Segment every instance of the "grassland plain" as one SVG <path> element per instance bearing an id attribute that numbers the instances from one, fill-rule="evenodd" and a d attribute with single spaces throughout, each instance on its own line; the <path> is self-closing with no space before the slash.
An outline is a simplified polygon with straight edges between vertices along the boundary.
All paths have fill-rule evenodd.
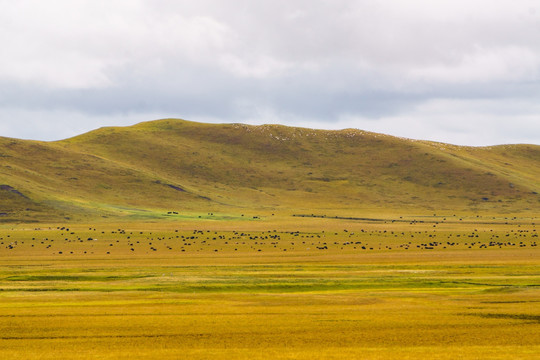
<path id="1" fill-rule="evenodd" d="M 229 218 L 218 214 L 214 217 L 145 222 L 73 224 L 4 224 L 0 230 L 0 358 L 21 359 L 53 359 L 64 358 L 91 359 L 217 358 L 230 359 L 334 359 L 351 358 L 374 359 L 480 359 L 532 359 L 540 357 L 540 251 L 538 247 L 538 218 L 527 216 L 389 216 L 385 218 L 358 219 L 351 216 L 330 217 L 278 215 L 249 220 Z"/>
<path id="2" fill-rule="evenodd" d="M 66 140 L 45 142 L 0 138 L 0 358 L 13 359 L 209 359 L 337 359 L 348 358 L 375 359 L 529 359 L 540 358 L 540 254 L 537 228 L 540 221 L 540 145 L 507 145 L 477 148 L 398 138 L 358 130 L 326 131 L 270 125 L 202 124 L 168 118 L 123 128 L 104 128 Z"/>

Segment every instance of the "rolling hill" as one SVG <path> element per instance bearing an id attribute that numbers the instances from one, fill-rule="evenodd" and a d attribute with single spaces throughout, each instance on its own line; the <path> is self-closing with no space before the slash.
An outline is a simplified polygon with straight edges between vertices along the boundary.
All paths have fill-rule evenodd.
<path id="1" fill-rule="evenodd" d="M 103 128 L 62 141 L 46 142 L 0 138 L 0 221 L 11 222 L 53 221 L 64 219 L 93 221 L 100 218 L 150 219 L 178 215 L 218 213 L 224 216 L 240 217 L 244 214 L 312 214 L 353 215 L 386 212 L 398 213 L 471 212 L 498 214 L 522 213 L 539 214 L 540 208 L 540 145 L 506 145 L 487 147 L 465 147 L 433 142 L 412 140 L 352 129 L 334 131 L 287 127 L 278 125 L 205 124 L 173 119 L 144 122 L 134 126 Z"/>

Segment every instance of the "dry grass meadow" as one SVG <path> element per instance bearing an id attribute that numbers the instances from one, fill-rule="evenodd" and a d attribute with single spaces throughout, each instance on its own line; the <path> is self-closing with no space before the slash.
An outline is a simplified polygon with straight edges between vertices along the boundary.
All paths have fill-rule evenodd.
<path id="1" fill-rule="evenodd" d="M 0 231 L 0 359 L 315 359 L 529 359 L 540 358 L 540 251 L 538 245 L 538 219 L 530 217 L 425 217 L 418 219 L 399 217 L 378 221 L 277 216 L 249 221 L 214 221 L 210 220 L 140 223 L 98 223 L 82 225 L 3 225 Z"/>
<path id="2" fill-rule="evenodd" d="M 278 125 L 206 124 L 166 118 L 127 127 L 107 127 L 61 141 L 48 142 L 0 138 L 0 359 L 528 359 L 540 358 L 540 251 L 537 245 L 540 219 L 540 146 L 523 144 L 482 147 L 468 147 L 399 138 L 352 129 L 336 131 L 286 127 Z"/>

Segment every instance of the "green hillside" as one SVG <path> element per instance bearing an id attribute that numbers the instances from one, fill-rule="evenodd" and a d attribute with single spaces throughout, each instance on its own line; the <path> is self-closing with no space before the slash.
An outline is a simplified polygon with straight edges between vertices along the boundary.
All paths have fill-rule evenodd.
<path id="1" fill-rule="evenodd" d="M 209 213 L 241 218 L 243 214 L 303 214 L 356 215 L 385 212 L 401 213 L 478 212 L 498 214 L 519 213 L 539 214 L 540 207 L 540 145 L 506 145 L 490 147 L 464 147 L 424 141 L 417 141 L 351 129 L 336 131 L 317 130 L 271 125 L 253 126 L 238 124 L 204 124 L 180 120 L 168 119 L 143 123 L 129 127 L 102 128 L 70 139 L 54 142 L 26 141 L 0 137 L 0 221 L 50 221 L 67 218 L 80 221 L 122 217 L 131 219 L 168 217 L 176 211 L 178 216 L 204 216 Z"/>

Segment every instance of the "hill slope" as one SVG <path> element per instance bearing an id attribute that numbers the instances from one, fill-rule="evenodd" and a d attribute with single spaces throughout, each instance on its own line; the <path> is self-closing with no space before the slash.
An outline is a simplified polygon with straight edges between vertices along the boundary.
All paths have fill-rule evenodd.
<path id="1" fill-rule="evenodd" d="M 315 130 L 274 125 L 252 126 L 237 124 L 204 124 L 171 119 L 143 123 L 129 127 L 100 129 L 69 139 L 56 142 L 42 142 L 0 138 L 0 219 L 7 221 L 53 220 L 67 217 L 79 220 L 108 216 L 156 216 L 167 212 L 194 213 L 218 212 L 239 215 L 245 212 L 264 212 L 358 214 L 372 211 L 431 212 L 440 210 L 463 212 L 470 211 L 495 213 L 540 212 L 540 145 L 510 145 L 476 148 L 405 139 L 350 129 L 338 131 Z"/>

